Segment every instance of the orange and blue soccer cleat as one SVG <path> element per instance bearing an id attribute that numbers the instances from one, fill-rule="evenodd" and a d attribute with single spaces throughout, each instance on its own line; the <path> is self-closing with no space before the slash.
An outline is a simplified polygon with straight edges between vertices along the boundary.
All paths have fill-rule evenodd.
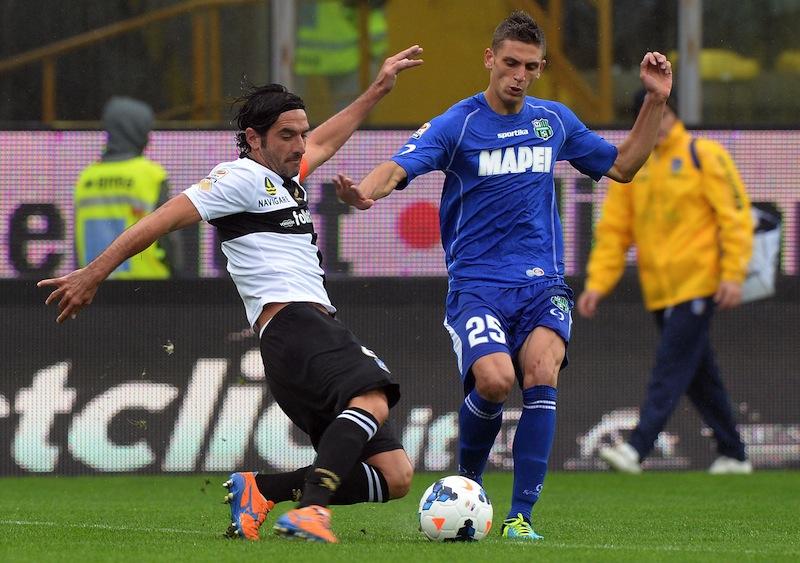
<path id="1" fill-rule="evenodd" d="M 255 480 L 256 472 L 239 472 L 230 475 L 230 479 L 222 485 L 230 491 L 225 495 L 224 502 L 230 504 L 231 518 L 231 523 L 225 533 L 228 538 L 243 538 L 254 541 L 259 539 L 259 529 L 276 503 L 265 499 L 258 489 Z"/>
<path id="2" fill-rule="evenodd" d="M 280 536 L 292 539 L 296 538 L 308 541 L 327 543 L 339 543 L 337 539 L 330 529 L 330 509 L 321 506 L 314 505 L 291 510 L 281 516 L 277 521 L 273 530 Z"/>

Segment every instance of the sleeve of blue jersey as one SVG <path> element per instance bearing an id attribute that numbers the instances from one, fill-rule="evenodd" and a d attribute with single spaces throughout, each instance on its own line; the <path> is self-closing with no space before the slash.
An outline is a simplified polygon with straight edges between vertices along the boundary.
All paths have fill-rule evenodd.
<path id="1" fill-rule="evenodd" d="M 618 152 L 616 146 L 585 126 L 572 111 L 562 104 L 559 104 L 565 129 L 565 142 L 558 156 L 558 160 L 566 160 L 581 173 L 590 177 L 596 181 L 600 180 L 611 167 L 616 159 Z"/>
<path id="2" fill-rule="evenodd" d="M 446 112 L 427 123 L 411 136 L 407 143 L 390 159 L 403 168 L 407 175 L 405 182 L 394 189 L 404 189 L 414 178 L 435 170 L 444 170 L 448 165 L 453 148 L 453 131 L 457 124 L 457 119 L 453 119 L 451 112 Z"/>

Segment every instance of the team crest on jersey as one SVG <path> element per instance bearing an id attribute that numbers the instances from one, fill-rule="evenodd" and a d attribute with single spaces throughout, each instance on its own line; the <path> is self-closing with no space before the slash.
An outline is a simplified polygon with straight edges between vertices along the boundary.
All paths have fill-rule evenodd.
<path id="1" fill-rule="evenodd" d="M 213 180 L 210 178 L 204 178 L 197 184 L 198 188 L 202 191 L 210 191 L 215 180 Z"/>
<path id="2" fill-rule="evenodd" d="M 678 172 L 681 170 L 683 162 L 681 158 L 674 158 L 671 162 L 671 170 L 673 174 Z"/>
<path id="3" fill-rule="evenodd" d="M 551 296 L 551 303 L 557 307 L 557 308 L 565 313 L 569 313 L 570 311 L 569 301 L 565 297 L 561 296 Z"/>
<path id="4" fill-rule="evenodd" d="M 553 130 L 549 123 L 547 118 L 533 120 L 532 123 L 536 136 L 543 140 L 547 140 L 553 136 Z"/>
<path id="5" fill-rule="evenodd" d="M 270 196 L 275 196 L 277 193 L 277 188 L 273 183 L 268 177 L 265 177 L 264 181 L 266 193 Z"/>
<path id="6" fill-rule="evenodd" d="M 426 122 L 414 133 L 412 135 L 413 138 L 418 139 L 429 129 L 431 125 L 430 122 Z"/>

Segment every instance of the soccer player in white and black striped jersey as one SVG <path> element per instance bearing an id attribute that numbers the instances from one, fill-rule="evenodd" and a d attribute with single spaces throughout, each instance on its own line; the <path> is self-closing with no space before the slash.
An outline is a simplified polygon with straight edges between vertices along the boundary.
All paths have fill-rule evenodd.
<path id="1" fill-rule="evenodd" d="M 249 324 L 258 335 L 270 391 L 287 416 L 309 436 L 318 454 L 312 466 L 273 476 L 241 471 L 230 476 L 226 501 L 231 503 L 231 523 L 226 534 L 256 540 L 268 512 L 279 502 L 299 499 L 299 506 L 280 517 L 274 527 L 278 535 L 332 543 L 338 540 L 331 531 L 328 505 L 386 501 L 407 494 L 413 471 L 408 457 L 387 423 L 389 409 L 399 400 L 399 389 L 384 363 L 333 316 L 336 311 L 327 294 L 306 193 L 300 184 L 306 176 L 336 153 L 381 98 L 393 88 L 399 71 L 422 64 L 420 46 L 411 46 L 386 60 L 372 85 L 350 105 L 310 132 L 303 100 L 276 84 L 253 88 L 241 98 L 237 119 L 240 159 L 215 166 L 208 176 L 173 198 L 127 230 L 90 264 L 65 276 L 39 281 L 38 287 L 54 287 L 45 303 L 59 302 L 59 323 L 72 318 L 91 303 L 99 285 L 120 263 L 148 247 L 165 234 L 204 220 L 217 227 L 230 274 L 244 303 Z"/>

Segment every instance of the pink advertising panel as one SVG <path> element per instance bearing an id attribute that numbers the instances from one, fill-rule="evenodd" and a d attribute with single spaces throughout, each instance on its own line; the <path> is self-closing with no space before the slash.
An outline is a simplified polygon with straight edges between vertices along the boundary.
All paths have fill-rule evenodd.
<path id="1" fill-rule="evenodd" d="M 443 175 L 435 172 L 417 179 L 404 192 L 394 194 L 366 212 L 347 209 L 337 203 L 330 178 L 341 172 L 357 180 L 403 145 L 412 131 L 359 131 L 336 156 L 306 179 L 319 240 L 330 273 L 354 276 L 446 276 L 438 229 L 438 208 Z M 0 133 L 0 278 L 32 277 L 34 270 L 60 275 L 73 269 L 72 187 L 81 169 L 101 155 L 105 133 L 94 131 L 17 131 Z M 725 131 L 702 131 L 728 148 L 735 160 L 753 201 L 769 202 L 781 212 L 783 222 L 782 273 L 797 276 L 800 257 L 798 225 L 800 210 L 800 131 Z M 176 194 L 205 176 L 215 164 L 237 158 L 233 131 L 158 131 L 152 133 L 146 156 L 161 163 L 169 174 L 172 194 Z M 559 163 L 556 174 L 564 232 L 567 275 L 582 275 L 586 253 L 591 243 L 591 226 L 599 214 L 607 180 L 594 184 L 565 163 Z M 218 277 L 224 275 L 224 268 L 215 256 L 216 239 L 212 227 L 201 225 L 195 247 L 199 277 Z M 605 131 L 601 133 L 612 142 L 620 142 L 625 132 Z"/>

